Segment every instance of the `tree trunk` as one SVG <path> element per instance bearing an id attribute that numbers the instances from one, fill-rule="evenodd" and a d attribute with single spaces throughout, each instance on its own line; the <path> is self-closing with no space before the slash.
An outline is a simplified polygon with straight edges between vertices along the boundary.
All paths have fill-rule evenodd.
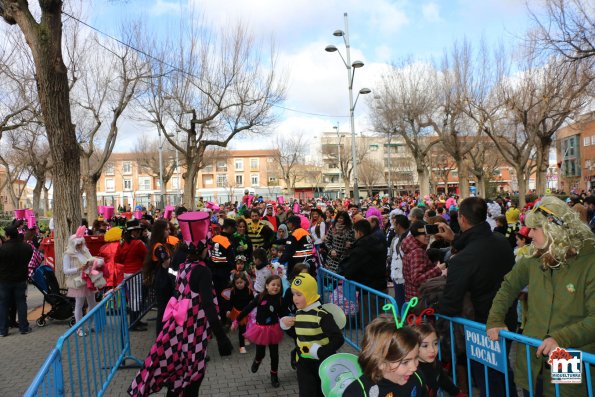
<path id="1" fill-rule="evenodd" d="M 349 178 L 344 177 L 343 179 L 344 181 L 344 197 L 351 197 L 350 191 L 351 187 L 350 185 Z"/>
<path id="2" fill-rule="evenodd" d="M 418 182 L 419 186 L 420 196 L 423 197 L 430 194 L 430 187 L 429 172 L 427 168 L 424 164 L 419 164 L 418 162 L 417 167 Z"/>
<path id="3" fill-rule="evenodd" d="M 186 172 L 184 176 L 184 184 L 183 201 L 185 206 L 190 210 L 196 208 L 195 200 L 196 182 L 196 178 L 198 171 L 198 159 L 190 159 L 188 155 L 185 160 L 186 160 L 187 168 Z"/>
<path id="4" fill-rule="evenodd" d="M 476 195 L 485 199 L 487 199 L 487 192 L 488 189 L 487 184 L 487 177 L 486 179 L 484 175 L 481 175 L 475 174 L 476 180 L 476 187 L 477 191 Z"/>
<path id="5" fill-rule="evenodd" d="M 18 12 L 15 18 L 31 49 L 35 67 L 39 98 L 49 145 L 54 167 L 53 178 L 54 191 L 55 257 L 56 276 L 61 286 L 65 285 L 62 265 L 62 258 L 69 237 L 80 223 L 81 218 L 80 197 L 80 168 L 79 149 L 70 110 L 68 77 L 62 54 L 62 24 L 61 17 L 62 1 L 46 2 L 42 12 L 42 17 L 38 26 L 26 12 Z"/>
<path id="6" fill-rule="evenodd" d="M 526 202 L 527 185 L 527 181 L 525 173 L 521 167 L 516 167 L 515 170 L 517 177 L 518 184 L 519 202 L 518 208 L 522 208 L 525 206 Z"/>
<path id="7" fill-rule="evenodd" d="M 37 177 L 35 186 L 33 190 L 33 210 L 36 215 L 38 215 L 40 211 L 40 205 L 41 193 L 43 188 L 45 184 L 45 179 L 44 179 Z"/>
<path id="8" fill-rule="evenodd" d="M 547 171 L 549 163 L 549 153 L 551 142 L 540 140 L 539 145 L 536 149 L 537 153 L 536 160 L 537 164 L 536 175 L 536 194 L 539 196 L 544 195 L 547 187 Z"/>
<path id="9" fill-rule="evenodd" d="M 468 170 L 463 158 L 461 158 L 456 160 L 458 174 L 459 186 L 459 197 L 462 199 L 469 197 L 470 193 L 469 184 Z"/>
<path id="10" fill-rule="evenodd" d="M 89 226 L 94 225 L 93 224 L 97 218 L 97 181 L 95 178 L 88 177 L 85 181 L 84 188 L 86 196 L 86 216 Z"/>
<path id="11" fill-rule="evenodd" d="M 43 186 L 43 203 L 44 215 L 47 216 L 50 209 L 49 200 L 49 189 L 45 186 Z"/>

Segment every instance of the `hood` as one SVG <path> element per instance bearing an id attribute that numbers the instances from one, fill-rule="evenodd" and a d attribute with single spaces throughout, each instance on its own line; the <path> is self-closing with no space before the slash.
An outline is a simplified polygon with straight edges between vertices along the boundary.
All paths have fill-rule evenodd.
<path id="1" fill-rule="evenodd" d="M 423 245 L 412 235 L 408 234 L 405 238 L 401 244 L 401 248 L 403 252 L 405 255 L 413 251 L 420 249 L 424 249 Z"/>

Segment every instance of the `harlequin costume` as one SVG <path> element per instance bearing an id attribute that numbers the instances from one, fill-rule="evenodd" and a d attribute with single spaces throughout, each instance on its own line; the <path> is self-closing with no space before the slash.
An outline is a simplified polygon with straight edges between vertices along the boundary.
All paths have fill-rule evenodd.
<path id="1" fill-rule="evenodd" d="M 177 297 L 172 297 L 166 310 L 163 327 L 144 362 L 143 368 L 136 375 L 128 391 L 131 396 L 146 396 L 167 387 L 169 391 L 168 395 L 172 394 L 185 397 L 198 396 L 198 390 L 205 374 L 205 361 L 207 344 L 213 333 L 217 338 L 220 355 L 231 355 L 232 346 L 222 327 L 217 314 L 217 299 L 212 287 L 211 273 L 203 261 L 186 260 L 180 267 L 176 280 Z M 192 228 L 187 225 L 181 228 L 185 242 L 189 247 L 189 252 L 202 252 L 205 246 L 206 230 L 198 236 L 187 230 Z M 202 220 L 192 219 L 196 213 L 185 213 L 178 218 L 180 225 Z M 191 219 L 186 220 L 184 215 Z"/>

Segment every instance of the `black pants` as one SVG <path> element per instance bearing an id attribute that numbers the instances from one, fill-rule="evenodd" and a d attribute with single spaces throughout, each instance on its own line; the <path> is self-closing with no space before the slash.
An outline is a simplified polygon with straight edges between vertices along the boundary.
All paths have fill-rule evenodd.
<path id="1" fill-rule="evenodd" d="M 319 360 L 304 358 L 300 357 L 297 363 L 297 374 L 299 390 L 299 397 L 324 397 L 321 388 L 321 381 L 318 373 L 320 362 Z"/>
<path id="2" fill-rule="evenodd" d="M 279 347 L 276 343 L 275 345 L 269 345 L 269 351 L 271 359 L 271 372 L 278 372 L 279 354 Z M 266 354 L 266 345 L 256 345 L 256 354 L 255 361 L 261 363 L 264 358 Z"/>
<path id="3" fill-rule="evenodd" d="M 243 334 L 246 332 L 246 325 L 239 325 L 238 330 L 239 347 L 245 347 L 245 339 Z"/>

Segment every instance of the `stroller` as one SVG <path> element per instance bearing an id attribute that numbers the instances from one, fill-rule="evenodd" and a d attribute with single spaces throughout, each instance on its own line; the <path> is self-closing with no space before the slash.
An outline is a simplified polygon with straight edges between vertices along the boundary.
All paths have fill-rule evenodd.
<path id="1" fill-rule="evenodd" d="M 76 322 L 73 316 L 74 310 L 74 300 L 65 295 L 66 290 L 60 288 L 54 270 L 50 267 L 46 265 L 42 265 L 35 269 L 31 278 L 34 286 L 42 293 L 44 298 L 41 317 L 36 320 L 36 324 L 40 327 L 46 326 L 46 318 L 57 320 L 66 320 L 70 319 L 69 324 L 71 327 Z M 45 309 L 46 301 L 52 308 L 45 314 Z"/>

